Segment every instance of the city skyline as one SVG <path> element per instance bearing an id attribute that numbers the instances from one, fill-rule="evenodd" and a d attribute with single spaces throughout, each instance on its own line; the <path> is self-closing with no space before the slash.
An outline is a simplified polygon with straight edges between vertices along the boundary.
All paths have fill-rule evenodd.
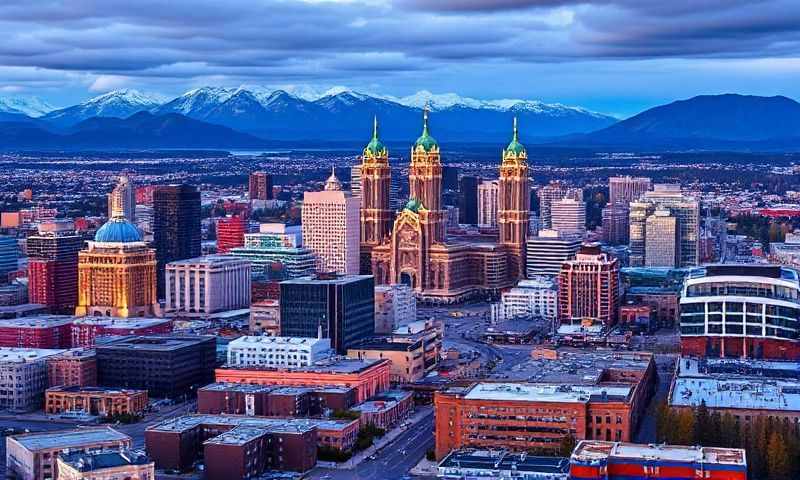
<path id="1" fill-rule="evenodd" d="M 655 105 L 700 94 L 739 93 L 743 94 L 800 96 L 800 89 L 793 80 L 800 67 L 795 27 L 799 9 L 788 1 L 746 2 L 592 2 L 507 0 L 494 2 L 459 0 L 431 3 L 412 0 L 355 0 L 345 1 L 227 2 L 224 7 L 203 8 L 204 2 L 175 2 L 148 9 L 148 2 L 89 2 L 80 6 L 5 2 L 0 13 L 8 39 L 0 49 L 0 97 L 36 95 L 57 106 L 66 106 L 117 88 L 131 88 L 173 96 L 195 87 L 254 85 L 317 92 L 342 85 L 357 91 L 402 97 L 424 90 L 481 99 L 518 98 L 572 104 L 624 118 Z M 504 73 L 497 82 L 498 68 Z"/>

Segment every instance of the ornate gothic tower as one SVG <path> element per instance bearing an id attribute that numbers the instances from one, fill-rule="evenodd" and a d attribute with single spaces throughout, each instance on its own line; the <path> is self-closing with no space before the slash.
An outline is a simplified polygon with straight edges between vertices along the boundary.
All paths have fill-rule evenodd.
<path id="1" fill-rule="evenodd" d="M 381 244 L 390 235 L 392 230 L 393 214 L 390 207 L 390 189 L 391 173 L 388 160 L 388 150 L 378 137 L 378 123 L 377 116 L 374 120 L 374 127 L 372 139 L 363 150 L 361 169 L 361 206 L 360 211 L 361 235 L 360 239 L 361 249 L 361 274 L 371 274 L 371 251 L 373 247 Z"/>
<path id="2" fill-rule="evenodd" d="M 410 198 L 422 204 L 420 210 L 425 212 L 421 221 L 427 233 L 428 244 L 435 243 L 443 243 L 445 236 L 445 214 L 442 208 L 442 167 L 440 156 L 439 145 L 429 132 L 428 119 L 428 112 L 427 107 L 424 111 L 424 122 L 422 135 L 417 139 L 411 151 L 411 160 L 409 168 L 409 180 Z"/>
<path id="3" fill-rule="evenodd" d="M 512 140 L 503 152 L 502 163 L 500 167 L 498 210 L 499 242 L 509 250 L 509 275 L 515 279 L 524 278 L 525 268 L 525 254 L 529 225 L 530 203 L 530 188 L 528 176 L 527 154 L 525 148 L 518 140 L 517 120 L 515 116 Z"/>

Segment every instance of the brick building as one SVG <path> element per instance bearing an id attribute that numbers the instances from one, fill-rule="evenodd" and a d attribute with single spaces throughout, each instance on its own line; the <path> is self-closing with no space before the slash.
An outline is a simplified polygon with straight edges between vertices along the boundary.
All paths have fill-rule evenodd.
<path id="1" fill-rule="evenodd" d="M 255 416 L 294 417 L 321 415 L 327 411 L 348 410 L 356 403 L 354 389 L 345 387 L 288 387 L 257 385 L 242 383 L 214 383 L 200 388 L 197 393 L 198 401 L 197 409 L 199 413 L 212 414 L 235 414 Z"/>
<path id="2" fill-rule="evenodd" d="M 361 402 L 388 388 L 390 381 L 390 360 L 370 360 L 338 359 L 308 367 L 289 369 L 282 368 L 256 367 L 235 368 L 225 367 L 216 369 L 215 378 L 217 382 L 247 383 L 262 385 L 306 386 L 336 386 L 353 388 L 356 392 L 356 401 Z"/>
<path id="3" fill-rule="evenodd" d="M 35 410 L 41 407 L 48 381 L 46 361 L 51 356 L 61 354 L 65 350 L 41 349 L 28 349 L 1 347 L 0 352 L 0 410 L 7 410 L 13 412 L 25 412 Z"/>
<path id="4" fill-rule="evenodd" d="M 35 317 L 25 317 L 0 321 L 0 346 L 9 347 L 51 349 L 70 348 L 71 344 L 71 331 L 72 317 L 44 315 Z"/>
<path id="5" fill-rule="evenodd" d="M 49 414 L 59 414 L 67 412 L 78 412 L 93 416 L 110 417 L 116 415 L 142 415 L 148 404 L 147 390 L 119 389 L 100 387 L 59 386 L 49 388 L 45 392 L 45 412 Z"/>
<path id="6" fill-rule="evenodd" d="M 154 335 L 172 333 L 173 325 L 171 319 L 153 318 L 120 318 L 98 317 L 85 317 L 73 319 L 71 329 L 71 346 L 75 348 L 82 347 L 87 348 L 95 346 L 95 339 L 100 336 Z"/>
<path id="7" fill-rule="evenodd" d="M 81 387 L 97 385 L 97 362 L 95 350 L 76 349 L 67 351 L 62 354 L 51 356 L 46 359 L 48 387 L 61 386 L 79 386 Z"/>
<path id="8" fill-rule="evenodd" d="M 247 223 L 243 217 L 237 216 L 218 218 L 216 225 L 217 247 L 217 254 L 226 254 L 231 248 L 244 247 L 244 235 L 247 230 Z"/>
<path id="9" fill-rule="evenodd" d="M 619 261 L 600 251 L 599 245 L 584 245 L 574 259 L 563 263 L 559 275 L 559 287 L 558 316 L 561 323 L 566 324 L 578 324 L 588 319 L 600 323 L 607 329 L 616 323 L 620 296 Z"/>
<path id="10" fill-rule="evenodd" d="M 62 454 L 57 458 L 58 480 L 117 480 L 121 478 L 128 480 L 153 480 L 155 476 L 154 463 L 144 455 L 126 449 L 118 451 L 106 451 Z"/>

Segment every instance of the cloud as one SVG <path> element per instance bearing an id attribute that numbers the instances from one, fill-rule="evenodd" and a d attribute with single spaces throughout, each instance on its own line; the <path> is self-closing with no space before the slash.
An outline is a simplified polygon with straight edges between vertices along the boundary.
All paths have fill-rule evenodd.
<path id="1" fill-rule="evenodd" d="M 99 75 L 92 83 L 89 87 L 89 90 L 93 92 L 98 92 L 102 93 L 121 88 L 130 84 L 130 79 L 124 76 L 112 75 Z"/>

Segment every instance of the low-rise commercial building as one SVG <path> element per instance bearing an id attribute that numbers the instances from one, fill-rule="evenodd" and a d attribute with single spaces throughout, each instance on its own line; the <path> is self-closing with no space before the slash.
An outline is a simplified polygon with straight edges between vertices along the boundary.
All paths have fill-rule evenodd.
<path id="1" fill-rule="evenodd" d="M 32 433 L 22 435 L 7 437 L 6 444 L 6 472 L 21 480 L 57 480 L 58 476 L 57 460 L 60 454 L 68 451 L 72 454 L 105 450 L 116 450 L 132 447 L 132 441 L 129 436 L 108 427 L 100 427 Z"/>
<path id="2" fill-rule="evenodd" d="M 552 323 L 556 321 L 558 313 L 558 289 L 554 281 L 547 277 L 538 277 L 528 280 L 522 280 L 513 288 L 501 294 L 500 309 L 500 320 L 506 320 L 518 318 L 528 319 L 533 318 L 540 318 Z"/>
<path id="3" fill-rule="evenodd" d="M 166 303 L 165 312 L 166 316 L 197 318 L 211 318 L 216 313 L 249 308 L 251 296 L 251 274 L 249 261 L 231 256 L 214 255 L 170 262 L 166 267 Z"/>
<path id="4" fill-rule="evenodd" d="M 211 336 L 173 335 L 171 336 L 137 336 L 123 337 L 96 346 L 99 384 L 103 386 L 144 389 L 148 391 L 150 396 L 158 398 L 165 397 L 173 398 L 213 381 L 213 370 L 216 364 L 216 338 Z"/>
<path id="5" fill-rule="evenodd" d="M 410 343 L 422 342 L 424 357 L 424 364 L 425 372 L 429 373 L 437 369 L 442 348 L 443 328 L 443 322 L 432 319 L 428 319 L 407 323 L 395 329 L 389 338 L 390 341 L 397 343 L 403 342 Z"/>
<path id="6" fill-rule="evenodd" d="M 393 284 L 389 285 L 375 285 L 375 334 L 389 334 L 400 325 L 416 321 L 416 297 L 411 286 L 400 284 Z"/>
<path id="7" fill-rule="evenodd" d="M 47 389 L 45 393 L 45 412 L 49 414 L 80 413 L 94 416 L 109 417 L 117 415 L 141 415 L 145 410 L 148 404 L 147 390 L 127 389 L 118 389 L 103 387 L 83 387 L 73 386 L 65 387 L 59 386 Z"/>
<path id="8" fill-rule="evenodd" d="M 122 450 L 118 451 L 105 451 L 86 453 L 72 453 L 60 455 L 57 460 L 58 480 L 153 480 L 155 476 L 155 463 L 145 456 L 130 450 Z"/>
<path id="9" fill-rule="evenodd" d="M 250 305 L 249 331 L 251 334 L 258 335 L 281 336 L 280 323 L 280 307 L 279 300 L 260 300 Z"/>
<path id="10" fill-rule="evenodd" d="M 336 386 L 352 388 L 356 390 L 356 401 L 361 402 L 389 388 L 390 366 L 389 360 L 374 360 L 334 359 L 313 366 L 290 369 L 269 367 L 225 367 L 216 369 L 215 378 L 217 382 L 244 383 L 263 385 L 305 386 Z"/>
<path id="11" fill-rule="evenodd" d="M 81 349 L 73 349 L 57 355 L 50 356 L 46 359 L 48 387 L 61 386 L 77 386 L 81 387 L 97 385 L 97 365 L 96 352 L 93 350 Z"/>
<path id="12" fill-rule="evenodd" d="M 348 452 L 355 445 L 360 425 L 359 420 L 332 420 L 308 418 L 284 419 L 231 415 L 207 415 L 199 414 L 174 418 L 148 427 L 145 432 L 145 443 L 148 456 L 154 460 L 158 469 L 188 469 L 198 457 L 205 442 L 228 432 L 240 428 L 257 429 L 281 439 L 283 433 L 300 436 L 293 437 L 297 443 L 284 440 L 283 457 L 269 467 L 273 469 L 306 470 L 312 467 L 316 460 L 316 448 L 322 446 Z M 209 457 L 206 450 L 206 470 L 216 472 L 224 470 L 228 458 L 223 451 L 215 452 Z M 273 446 L 279 441 L 261 450 L 274 455 L 276 451 Z M 310 441 L 313 435 L 314 443 Z M 316 435 L 308 434 L 313 431 Z M 235 458 L 239 458 L 237 452 Z"/>
<path id="13" fill-rule="evenodd" d="M 15 412 L 24 412 L 38 409 L 42 405 L 44 394 L 48 382 L 46 361 L 48 357 L 64 353 L 64 350 L 48 349 L 24 349 L 2 347 L 0 351 L 0 410 L 9 410 Z"/>
<path id="14" fill-rule="evenodd" d="M 561 457 L 547 457 L 530 455 L 526 453 L 517 453 L 494 449 L 485 450 L 465 449 L 451 451 L 438 465 L 437 478 L 448 480 L 462 480 L 468 478 L 492 478 L 530 480 L 569 480 L 569 459 Z"/>
<path id="15" fill-rule="evenodd" d="M 253 385 L 242 383 L 214 383 L 198 389 L 198 412 L 208 414 L 228 414 L 273 417 L 309 417 L 322 415 L 329 412 L 349 410 L 356 402 L 354 389 L 345 387 L 310 387 Z"/>
<path id="16" fill-rule="evenodd" d="M 94 347 L 96 338 L 102 336 L 154 335 L 171 333 L 173 329 L 172 320 L 160 318 L 119 318 L 97 317 L 86 317 L 82 318 L 75 318 L 72 323 L 71 332 L 71 347 L 76 348 L 82 347 L 89 348 Z"/>
<path id="17" fill-rule="evenodd" d="M 360 416 L 359 419 L 362 425 L 373 425 L 384 430 L 388 430 L 407 417 L 412 413 L 414 406 L 413 393 L 408 391 L 398 390 L 388 390 L 369 400 L 352 407 L 351 410 L 359 412 Z"/>
<path id="18" fill-rule="evenodd" d="M 391 362 L 390 375 L 390 382 L 397 384 L 412 383 L 424 377 L 426 373 L 423 342 L 419 340 L 415 342 L 395 342 L 382 339 L 376 339 L 360 343 L 348 349 L 347 356 L 354 359 L 365 360 L 375 360 L 386 359 Z"/>
<path id="19" fill-rule="evenodd" d="M 49 315 L 26 317 L 0 321 L 0 347 L 36 348 L 41 349 L 71 348 L 71 331 L 72 317 Z"/>
<path id="20" fill-rule="evenodd" d="M 332 355 L 330 339 L 324 338 L 253 336 L 242 336 L 228 343 L 227 358 L 227 365 L 233 367 L 243 367 L 260 366 L 280 368 L 293 368 L 308 367 Z"/>
<path id="21" fill-rule="evenodd" d="M 745 451 L 741 449 L 692 446 L 658 445 L 652 444 L 647 445 L 617 442 L 593 441 L 586 440 L 579 442 L 570 459 L 570 474 L 572 479 L 591 480 L 626 480 L 634 478 L 702 480 L 706 479 L 727 480 L 747 480 L 747 467 Z"/>

